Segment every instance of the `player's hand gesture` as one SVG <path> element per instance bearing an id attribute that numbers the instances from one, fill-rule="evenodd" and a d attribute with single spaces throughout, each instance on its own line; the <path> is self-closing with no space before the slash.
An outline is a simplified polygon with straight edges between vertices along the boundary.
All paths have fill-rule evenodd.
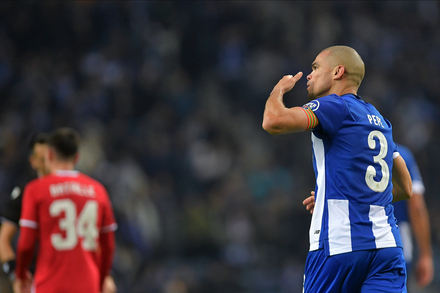
<path id="1" fill-rule="evenodd" d="M 293 76 L 291 75 L 287 75 L 282 78 L 275 86 L 272 91 L 271 94 L 279 94 L 283 95 L 291 90 L 295 85 L 298 80 L 303 76 L 303 72 L 298 72 L 297 74 Z"/>
<path id="2" fill-rule="evenodd" d="M 311 196 L 310 196 L 303 201 L 303 205 L 305 205 L 307 210 L 311 212 L 309 213 L 313 214 L 314 209 L 315 205 L 315 192 L 313 191 L 311 191 Z"/>

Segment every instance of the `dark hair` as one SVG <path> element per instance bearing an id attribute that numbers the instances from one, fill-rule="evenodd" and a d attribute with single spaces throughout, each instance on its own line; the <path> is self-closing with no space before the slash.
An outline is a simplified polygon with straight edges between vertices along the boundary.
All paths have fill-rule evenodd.
<path id="1" fill-rule="evenodd" d="M 79 133 L 75 130 L 70 128 L 59 128 L 49 135 L 47 142 L 49 146 L 53 148 L 57 155 L 59 159 L 64 160 L 69 160 L 74 158 L 78 151 L 80 141 L 80 137 Z"/>
<path id="2" fill-rule="evenodd" d="M 48 137 L 46 133 L 35 133 L 30 137 L 28 146 L 30 151 L 32 151 L 35 145 L 38 144 L 46 144 L 48 139 Z"/>

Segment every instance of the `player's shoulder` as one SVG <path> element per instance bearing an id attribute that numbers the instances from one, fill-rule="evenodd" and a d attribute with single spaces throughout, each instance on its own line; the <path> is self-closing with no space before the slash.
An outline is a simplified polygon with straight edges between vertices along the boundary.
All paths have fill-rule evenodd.
<path id="1" fill-rule="evenodd" d="M 23 190 L 39 187 L 37 186 L 40 185 L 42 181 L 42 180 L 44 177 L 40 178 L 36 178 L 31 180 L 24 186 Z"/>
<path id="2" fill-rule="evenodd" d="M 78 177 L 78 179 L 81 183 L 89 185 L 93 185 L 95 190 L 96 190 L 102 193 L 102 192 L 107 193 L 106 189 L 103 184 L 96 179 L 88 175 L 81 172 L 79 172 Z"/>
<path id="3" fill-rule="evenodd" d="M 84 173 L 80 172 L 78 173 L 78 177 L 81 181 L 88 182 L 91 184 L 94 184 L 99 186 L 103 186 L 101 182 L 100 182 L 96 179 Z"/>
<path id="4" fill-rule="evenodd" d="M 339 96 L 335 94 L 331 94 L 329 95 L 312 100 L 304 105 L 303 107 L 305 108 L 309 108 L 313 111 L 315 112 L 321 109 L 322 109 L 323 106 L 327 108 L 329 106 L 342 104 L 344 103 L 343 99 Z"/>

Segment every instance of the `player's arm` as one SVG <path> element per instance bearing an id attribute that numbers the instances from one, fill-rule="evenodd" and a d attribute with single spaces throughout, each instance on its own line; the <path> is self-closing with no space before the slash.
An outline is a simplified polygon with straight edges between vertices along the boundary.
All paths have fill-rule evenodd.
<path id="1" fill-rule="evenodd" d="M 266 103 L 263 118 L 262 128 L 269 133 L 274 135 L 305 131 L 314 127 L 318 124 L 318 121 L 315 114 L 309 109 L 305 109 L 301 107 L 295 107 L 289 108 L 285 107 L 283 100 L 283 96 L 293 88 L 298 80 L 302 77 L 303 73 L 299 72 L 295 76 L 287 75 L 282 78 L 273 89 Z"/>
<path id="2" fill-rule="evenodd" d="M 34 254 L 34 248 L 36 243 L 37 237 L 37 229 L 28 227 L 20 226 L 20 235 L 18 241 L 17 249 L 16 268 L 15 272 L 16 278 L 24 280 L 28 278 L 27 274 L 28 270 L 33 258 Z"/>
<path id="3" fill-rule="evenodd" d="M 112 282 L 108 282 L 113 280 L 110 275 L 110 272 L 113 260 L 115 249 L 115 232 L 117 228 L 117 224 L 114 218 L 114 214 L 111 202 L 108 196 L 108 194 L 104 187 L 102 187 L 102 192 L 105 196 L 105 203 L 103 207 L 102 221 L 103 225 L 100 229 L 99 240 L 100 260 L 99 264 L 101 289 L 103 293 L 112 293 L 116 292 L 116 285 Z"/>
<path id="4" fill-rule="evenodd" d="M 13 189 L 11 194 L 11 198 L 3 208 L 2 213 L 2 226 L 0 230 L 0 261 L 4 264 L 3 269 L 11 278 L 14 268 L 15 270 L 15 253 L 14 248 L 12 244 L 13 239 L 19 228 L 18 223 L 20 217 L 21 209 L 21 190 L 18 186 Z"/>
<path id="5" fill-rule="evenodd" d="M 115 236 L 114 231 L 105 231 L 100 233 L 100 237 L 99 238 L 101 255 L 100 270 L 100 274 L 101 278 L 100 280 L 101 288 L 103 289 L 105 288 L 104 283 L 106 277 L 109 276 L 113 260 L 115 249 Z"/>
<path id="6" fill-rule="evenodd" d="M 32 276 L 30 272 L 28 270 L 26 277 L 26 279 L 20 279 L 18 278 L 14 279 L 13 284 L 13 289 L 14 293 L 32 293 Z"/>
<path id="7" fill-rule="evenodd" d="M 3 270 L 12 280 L 14 276 L 15 266 L 15 253 L 12 244 L 12 240 L 18 229 L 16 223 L 10 221 L 3 218 L 2 225 L 0 229 L 0 260 L 3 265 Z"/>
<path id="8" fill-rule="evenodd" d="M 2 263 L 6 263 L 9 261 L 15 260 L 15 254 L 14 250 L 12 246 L 12 240 L 18 229 L 17 225 L 14 223 L 7 220 L 3 219 L 1 228 L 0 229 L 0 260 Z"/>
<path id="9" fill-rule="evenodd" d="M 20 234 L 18 239 L 16 261 L 16 268 L 15 272 L 17 280 L 25 281 L 29 279 L 29 273 L 28 269 L 32 261 L 34 254 L 34 248 L 36 244 L 38 236 L 38 229 L 39 229 L 37 220 L 37 202 L 32 188 L 28 188 L 28 184 L 24 190 L 21 209 L 21 217 L 19 221 L 20 230 Z"/>
<path id="10" fill-rule="evenodd" d="M 14 293 L 31 293 L 32 279 L 32 274 L 28 269 L 31 262 L 33 258 L 34 252 L 34 248 L 37 238 L 37 230 L 33 228 L 25 227 L 20 227 L 20 235 L 18 240 L 17 253 L 15 275 L 15 279 L 13 285 Z"/>
<path id="11" fill-rule="evenodd" d="M 399 155 L 393 160 L 392 178 L 393 186 L 393 202 L 394 202 L 411 198 L 412 194 L 412 181 L 404 159 Z"/>
<path id="12" fill-rule="evenodd" d="M 423 195 L 417 192 L 414 192 L 412 198 L 408 200 L 408 212 L 412 229 L 417 245 L 419 251 L 418 255 L 418 259 L 416 267 L 416 278 L 420 287 L 424 287 L 433 281 L 434 273 L 434 268 L 432 251 L 431 240 L 429 215 Z"/>

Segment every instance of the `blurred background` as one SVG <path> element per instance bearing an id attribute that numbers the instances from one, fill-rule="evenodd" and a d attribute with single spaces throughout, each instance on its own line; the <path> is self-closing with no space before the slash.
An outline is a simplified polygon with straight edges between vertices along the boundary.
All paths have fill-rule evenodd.
<path id="1" fill-rule="evenodd" d="M 33 175 L 28 163 L 27 139 L 36 131 L 50 131 L 57 127 L 68 126 L 78 130 L 83 138 L 78 169 L 101 181 L 108 189 L 119 224 L 113 274 L 120 293 L 188 293 L 301 292 L 305 258 L 308 251 L 308 234 L 310 215 L 301 204 L 314 188 L 310 132 L 274 137 L 266 133 L 261 126 L 265 102 L 273 87 L 283 75 L 303 71 L 306 75 L 310 73 L 310 64 L 322 49 L 337 44 L 353 46 L 366 62 L 366 76 L 358 92 L 367 102 L 371 102 L 393 123 L 396 142 L 408 145 L 417 159 L 426 187 L 425 199 L 430 213 L 436 270 L 434 282 L 423 290 L 416 288 L 410 277 L 411 292 L 440 292 L 440 199 L 438 185 L 440 174 L 439 136 L 440 72 L 440 4 L 436 1 L 190 1 L 68 1 L 28 2 L 10 1 L 0 3 L 0 204 L 4 204 L 14 186 L 30 179 Z M 285 99 L 286 106 L 300 106 L 307 102 L 306 81 L 304 77 Z"/>

